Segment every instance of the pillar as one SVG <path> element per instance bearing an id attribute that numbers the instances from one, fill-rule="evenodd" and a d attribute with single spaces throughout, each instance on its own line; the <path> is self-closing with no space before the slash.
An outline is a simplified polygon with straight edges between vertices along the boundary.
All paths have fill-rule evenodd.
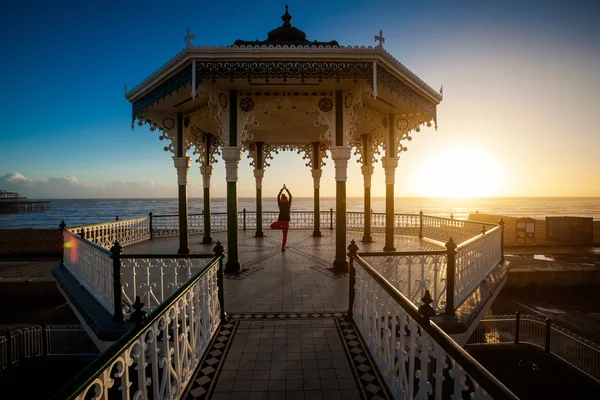
<path id="1" fill-rule="evenodd" d="M 226 273 L 241 273 L 242 267 L 239 260 L 238 247 L 238 203 L 237 192 L 238 166 L 241 159 L 241 148 L 237 147 L 224 147 L 222 150 L 222 155 L 225 162 L 226 171 L 227 191 L 227 250 L 228 259 L 225 266 Z"/>
<path id="2" fill-rule="evenodd" d="M 262 228 L 262 182 L 264 174 L 263 168 L 259 169 L 258 168 L 254 170 L 254 174 L 256 182 L 256 230 L 255 237 L 263 237 L 264 235 Z"/>
<path id="3" fill-rule="evenodd" d="M 179 245 L 178 254 L 190 254 L 188 242 L 188 212 L 187 189 L 187 173 L 190 166 L 190 158 L 185 155 L 185 139 L 183 133 L 183 117 L 182 113 L 177 113 L 177 124 L 175 157 L 173 157 L 175 167 L 177 171 L 178 189 L 178 205 L 179 227 Z"/>
<path id="4" fill-rule="evenodd" d="M 335 169 L 336 191 L 336 253 L 332 268 L 336 271 L 343 272 L 348 272 L 348 263 L 346 259 L 346 193 L 347 165 L 351 155 L 351 148 L 344 145 L 344 137 L 343 114 L 344 107 L 343 100 L 343 91 L 335 91 L 334 105 L 335 115 L 335 146 L 331 147 L 332 158 L 334 162 Z"/>
<path id="5" fill-rule="evenodd" d="M 212 243 L 211 230 L 211 213 L 210 190 L 210 181 L 213 169 L 212 165 L 206 165 L 199 168 L 203 179 L 203 200 L 204 208 L 203 212 L 204 222 L 204 235 L 202 241 L 203 244 L 208 244 Z"/>
<path id="6" fill-rule="evenodd" d="M 385 169 L 386 197 L 386 217 L 385 242 L 384 251 L 395 251 L 394 242 L 394 184 L 395 172 L 398 162 L 395 135 L 395 114 L 389 114 L 388 119 L 388 129 L 389 129 L 385 154 L 382 160 L 383 165 Z"/>
<path id="7" fill-rule="evenodd" d="M 361 168 L 364 180 L 364 211 L 363 236 L 362 241 L 365 243 L 372 243 L 371 228 L 371 180 L 373 172 L 372 161 L 372 156 L 370 153 L 370 142 L 369 144 L 370 136 L 365 134 L 363 137 L 363 147 L 362 152 L 363 166 Z"/>
<path id="8" fill-rule="evenodd" d="M 321 237 L 322 235 L 320 228 L 320 179 L 322 175 L 322 170 L 319 168 L 313 168 L 312 173 L 314 188 L 314 224 L 313 237 Z"/>

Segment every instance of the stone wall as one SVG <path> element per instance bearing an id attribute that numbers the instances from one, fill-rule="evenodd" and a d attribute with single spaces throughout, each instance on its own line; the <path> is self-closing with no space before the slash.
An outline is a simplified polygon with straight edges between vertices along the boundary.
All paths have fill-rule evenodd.
<path id="1" fill-rule="evenodd" d="M 62 237 L 59 229 L 14 229 L 10 230 L 0 230 L 0 255 L 44 254 L 58 254 L 62 252 Z"/>

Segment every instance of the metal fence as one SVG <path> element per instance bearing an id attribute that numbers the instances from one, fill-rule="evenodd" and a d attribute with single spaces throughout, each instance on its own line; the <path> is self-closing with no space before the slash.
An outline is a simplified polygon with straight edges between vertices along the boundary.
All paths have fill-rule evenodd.
<path id="1" fill-rule="evenodd" d="M 484 318 L 477 327 L 469 339 L 467 344 L 485 344 L 520 343 L 529 344 L 545 350 L 600 383 L 600 345 L 596 344 L 554 324 L 550 319 L 541 317 L 516 313 L 515 315 L 496 315 Z"/>
<path id="2" fill-rule="evenodd" d="M 0 371 L 17 366 L 23 361 L 34 357 L 43 356 L 63 356 L 86 355 L 99 355 L 99 350 L 81 325 L 63 325 L 51 324 L 53 325 L 33 326 L 25 327 L 12 330 L 5 336 L 0 336 Z"/>

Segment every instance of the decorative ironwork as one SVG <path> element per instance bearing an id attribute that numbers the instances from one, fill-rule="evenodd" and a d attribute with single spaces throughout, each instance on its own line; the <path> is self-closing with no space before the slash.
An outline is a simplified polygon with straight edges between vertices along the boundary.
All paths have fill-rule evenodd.
<path id="1" fill-rule="evenodd" d="M 329 98 L 323 98 L 319 101 L 318 105 L 319 109 L 324 112 L 329 112 L 331 111 L 333 107 L 333 103 L 331 99 Z"/>
<path id="2" fill-rule="evenodd" d="M 115 221 L 114 222 L 102 223 L 77 227 L 68 228 L 68 231 L 77 234 L 94 243 L 108 250 L 109 250 L 116 239 L 122 246 L 126 246 L 150 239 L 149 222 L 149 217 L 139 218 Z"/>
<path id="3" fill-rule="evenodd" d="M 245 97 L 240 100 L 240 109 L 245 112 L 249 112 L 253 110 L 255 105 L 254 101 L 249 97 Z"/>
<path id="4" fill-rule="evenodd" d="M 402 97 L 412 104 L 418 107 L 426 113 L 427 113 L 436 121 L 436 105 L 428 100 L 405 83 L 393 75 L 384 68 L 378 64 L 377 67 L 377 77 L 378 83 L 387 88 L 394 93 Z"/>
<path id="5" fill-rule="evenodd" d="M 408 126 L 408 122 L 405 118 L 401 118 L 400 120 L 399 118 L 396 124 L 396 125 L 399 130 L 403 130 L 407 128 Z"/>
<path id="6" fill-rule="evenodd" d="M 224 93 L 220 93 L 219 96 L 219 106 L 220 104 L 221 108 L 226 109 L 228 105 L 228 101 L 227 97 Z"/>
<path id="7" fill-rule="evenodd" d="M 163 83 L 146 95 L 132 105 L 132 120 L 142 111 L 150 107 L 155 103 L 160 101 L 172 93 L 177 92 L 182 88 L 191 83 L 192 75 L 190 66 L 189 64 L 181 68 L 184 68 L 169 78 Z"/>

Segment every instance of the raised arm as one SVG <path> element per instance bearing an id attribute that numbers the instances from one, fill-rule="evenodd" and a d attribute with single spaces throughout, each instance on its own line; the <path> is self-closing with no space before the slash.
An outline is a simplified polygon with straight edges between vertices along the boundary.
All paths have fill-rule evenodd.
<path id="1" fill-rule="evenodd" d="M 286 192 L 287 191 L 289 199 L 290 205 L 292 201 L 292 196 L 289 190 L 290 189 L 285 188 Z"/>
<path id="2" fill-rule="evenodd" d="M 284 189 L 282 188 L 277 196 L 277 203 L 279 204 L 282 193 Z"/>

